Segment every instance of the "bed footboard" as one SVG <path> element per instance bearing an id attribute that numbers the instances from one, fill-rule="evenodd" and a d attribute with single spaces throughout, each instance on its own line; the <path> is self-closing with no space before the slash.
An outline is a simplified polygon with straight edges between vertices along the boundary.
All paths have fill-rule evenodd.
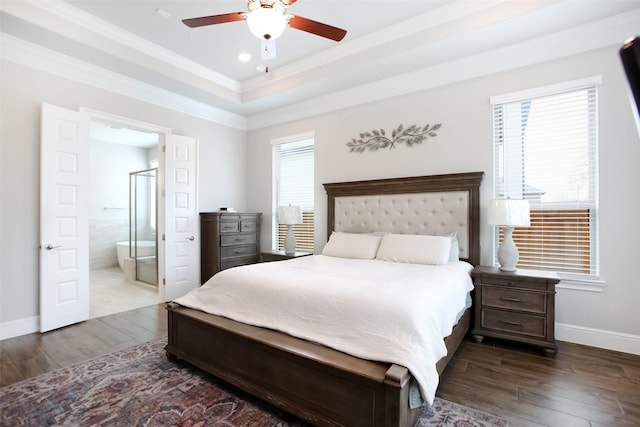
<path id="1" fill-rule="evenodd" d="M 168 307 L 169 323 L 167 353 L 170 357 L 177 357 L 290 413 L 317 425 L 374 426 L 414 426 L 417 420 L 418 410 L 408 408 L 408 399 L 410 374 L 406 368 L 397 365 L 364 360 L 306 341 L 275 331 L 252 326 L 170 303 Z"/>

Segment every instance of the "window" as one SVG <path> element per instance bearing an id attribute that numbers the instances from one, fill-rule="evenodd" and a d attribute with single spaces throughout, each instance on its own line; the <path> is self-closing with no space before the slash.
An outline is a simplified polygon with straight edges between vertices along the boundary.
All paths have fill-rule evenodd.
<path id="1" fill-rule="evenodd" d="M 303 223 L 294 225 L 293 230 L 296 241 L 296 251 L 314 252 L 314 134 L 305 134 L 273 141 L 273 195 L 272 212 L 274 236 L 273 247 L 277 249 L 284 249 L 284 241 L 287 231 L 287 226 L 277 224 L 277 206 L 293 205 L 302 207 Z"/>
<path id="2" fill-rule="evenodd" d="M 554 270 L 566 277 L 587 278 L 598 275 L 597 190 L 597 77 L 566 84 L 492 98 L 494 113 L 494 197 L 501 198 L 528 199 L 531 209 L 531 226 L 515 228 L 513 237 L 520 254 L 518 268 Z M 496 247 L 503 236 L 501 230 L 496 229 L 495 241 Z"/>

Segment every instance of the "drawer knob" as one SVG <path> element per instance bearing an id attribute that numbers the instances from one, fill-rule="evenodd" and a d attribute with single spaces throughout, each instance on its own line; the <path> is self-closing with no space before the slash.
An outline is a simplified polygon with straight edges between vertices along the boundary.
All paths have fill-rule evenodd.
<path id="1" fill-rule="evenodd" d="M 511 302 L 515 302 L 519 303 L 523 301 L 521 299 L 505 297 L 500 297 L 500 300 L 505 301 Z"/>
<path id="2" fill-rule="evenodd" d="M 515 326 L 521 326 L 523 325 L 519 322 L 510 321 L 500 320 L 500 323 Z"/>

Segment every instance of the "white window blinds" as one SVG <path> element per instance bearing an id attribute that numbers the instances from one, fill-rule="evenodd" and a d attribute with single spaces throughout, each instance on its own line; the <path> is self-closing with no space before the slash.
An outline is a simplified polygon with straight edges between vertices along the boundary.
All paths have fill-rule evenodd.
<path id="1" fill-rule="evenodd" d="M 272 212 L 274 232 L 274 247 L 278 249 L 284 249 L 284 239 L 287 231 L 286 226 L 278 225 L 276 213 L 278 206 L 292 205 L 301 207 L 303 215 L 303 224 L 293 225 L 293 231 L 296 238 L 296 251 L 313 252 L 314 244 L 314 136 L 306 134 L 297 137 L 288 138 L 282 142 L 274 142 L 273 149 L 274 192 Z"/>
<path id="2" fill-rule="evenodd" d="M 569 274 L 596 276 L 597 272 L 597 91 L 595 81 L 581 81 L 571 85 L 544 89 L 521 96 L 492 97 L 494 108 L 494 197 L 501 198 L 528 199 L 531 209 L 531 226 L 516 228 L 513 236 L 520 253 L 518 268 L 546 269 Z M 502 234 L 496 229 L 496 247 Z"/>

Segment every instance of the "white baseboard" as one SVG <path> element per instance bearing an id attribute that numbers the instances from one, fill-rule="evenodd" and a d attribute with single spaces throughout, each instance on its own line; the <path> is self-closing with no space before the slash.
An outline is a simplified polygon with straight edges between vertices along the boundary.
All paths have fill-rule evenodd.
<path id="1" fill-rule="evenodd" d="M 0 340 L 11 338 L 39 331 L 40 325 L 39 315 L 34 317 L 26 318 L 8 322 L 0 323 Z"/>
<path id="2" fill-rule="evenodd" d="M 555 328 L 555 336 L 556 340 L 591 346 L 611 350 L 640 355 L 640 336 L 609 331 L 578 326 L 556 323 Z"/>
<path id="3" fill-rule="evenodd" d="M 555 326 L 555 336 L 557 340 L 601 348 L 633 354 L 640 355 L 640 336 L 578 326 L 557 323 Z M 39 316 L 7 322 L 0 324 L 0 340 L 11 338 L 39 331 Z"/>

